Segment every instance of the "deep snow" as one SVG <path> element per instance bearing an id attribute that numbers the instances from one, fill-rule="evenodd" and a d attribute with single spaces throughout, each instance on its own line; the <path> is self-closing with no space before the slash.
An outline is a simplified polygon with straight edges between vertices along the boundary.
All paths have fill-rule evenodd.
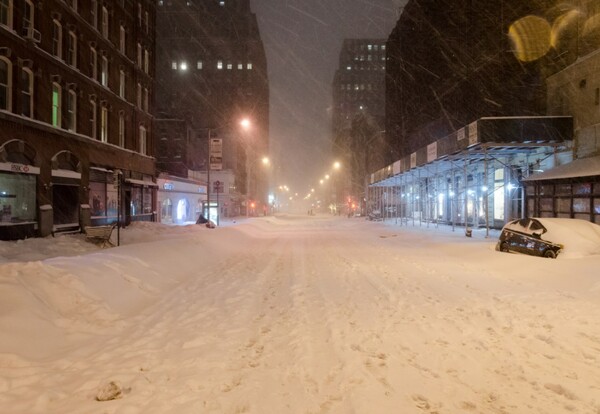
<path id="1" fill-rule="evenodd" d="M 484 238 L 481 231 L 466 239 L 462 232 L 422 227 L 401 227 L 346 218 L 285 216 L 250 220 L 212 230 L 200 226 L 170 227 L 152 223 L 137 223 L 122 231 L 122 247 L 99 250 L 80 235 L 0 243 L 0 413 L 121 413 L 261 413 L 600 413 L 600 256 L 563 257 L 553 260 L 495 252 L 496 237 Z M 111 382 L 121 394 L 117 400 L 96 401 Z"/>

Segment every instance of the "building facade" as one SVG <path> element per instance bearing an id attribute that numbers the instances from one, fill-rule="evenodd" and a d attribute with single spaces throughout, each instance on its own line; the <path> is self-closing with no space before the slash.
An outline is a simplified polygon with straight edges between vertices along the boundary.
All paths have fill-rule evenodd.
<path id="1" fill-rule="evenodd" d="M 157 2 L 157 126 L 159 133 L 156 138 L 158 143 L 157 164 L 160 171 L 186 178 L 188 171 L 208 171 L 208 138 L 221 139 L 223 152 L 222 169 L 233 172 L 236 181 L 232 187 L 234 207 L 229 206 L 228 212 L 245 211 L 247 199 L 267 204 L 267 176 L 259 169 L 254 167 L 269 151 L 269 94 L 266 58 L 255 15 L 251 12 L 249 0 L 202 1 L 167 0 Z M 250 120 L 251 126 L 248 131 L 243 131 L 238 123 L 245 118 Z M 209 183 L 210 203 L 216 202 L 217 193 L 211 191 L 215 183 Z M 174 118 L 180 120 L 186 125 L 176 129 L 170 127 Z M 218 175 L 211 172 L 211 182 Z"/>
<path id="2" fill-rule="evenodd" d="M 373 145 L 385 142 L 384 128 L 385 122 L 385 91 L 386 45 L 385 39 L 344 39 L 339 58 L 339 66 L 335 74 L 332 87 L 333 98 L 332 119 L 333 155 L 345 165 L 343 174 L 336 178 L 334 197 L 336 208 L 340 208 L 342 204 L 360 203 L 363 198 L 365 183 L 364 178 L 369 171 L 380 168 L 393 160 L 384 145 Z"/>
<path id="3" fill-rule="evenodd" d="M 0 195 L 2 216 L 0 238 L 7 239 L 46 235 L 63 230 L 78 230 L 87 225 L 113 222 L 120 218 L 125 223 L 134 220 L 152 220 L 154 212 L 155 197 L 152 105 L 153 99 L 155 2 L 150 0 L 90 1 L 77 0 L 61 1 L 4 0 L 0 2 Z"/>

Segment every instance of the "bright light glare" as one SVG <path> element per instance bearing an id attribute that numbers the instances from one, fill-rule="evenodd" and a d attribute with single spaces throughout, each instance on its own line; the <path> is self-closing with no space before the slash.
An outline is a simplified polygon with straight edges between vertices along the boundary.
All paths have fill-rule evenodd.
<path id="1" fill-rule="evenodd" d="M 336 161 L 335 163 L 334 161 L 333 168 L 337 170 L 341 168 L 341 165 L 339 161 Z"/>
<path id="2" fill-rule="evenodd" d="M 245 118 L 240 121 L 240 125 L 245 129 L 249 129 L 251 125 L 251 121 L 247 118 Z"/>
<path id="3" fill-rule="evenodd" d="M 188 69 L 187 64 L 187 62 L 181 62 L 180 64 L 180 68 L 182 71 L 186 71 Z"/>
<path id="4" fill-rule="evenodd" d="M 262 159 L 262 163 L 265 165 L 269 165 L 270 163 L 270 161 L 268 157 L 263 157 Z"/>

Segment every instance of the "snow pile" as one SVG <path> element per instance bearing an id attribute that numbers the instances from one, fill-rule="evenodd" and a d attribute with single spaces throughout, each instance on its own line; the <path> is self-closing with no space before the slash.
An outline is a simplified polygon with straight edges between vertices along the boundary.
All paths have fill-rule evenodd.
<path id="1" fill-rule="evenodd" d="M 173 227 L 139 222 L 121 231 L 121 247 L 100 250 L 77 235 L 22 242 L 0 242 L 4 263 L 0 265 L 0 411 L 15 414 L 319 413 L 532 413 L 600 413 L 600 303 L 599 254 L 561 261 L 495 252 L 496 237 L 484 238 L 480 230 L 467 239 L 461 229 L 454 232 L 432 227 L 401 227 L 346 218 L 287 216 L 246 220 L 213 230 L 197 225 Z M 15 261 L 19 257 L 37 257 L 32 261 Z"/>
<path id="2" fill-rule="evenodd" d="M 546 240 L 556 243 L 560 243 L 564 246 L 563 253 L 557 257 L 564 258 L 578 258 L 591 255 L 600 255 L 600 226 L 583 220 L 569 219 L 543 218 L 543 224 L 548 231 L 542 237 Z"/>

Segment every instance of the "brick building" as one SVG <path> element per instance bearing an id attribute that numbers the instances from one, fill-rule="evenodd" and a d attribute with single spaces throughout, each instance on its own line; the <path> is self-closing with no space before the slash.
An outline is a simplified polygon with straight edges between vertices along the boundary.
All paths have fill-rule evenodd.
<path id="1" fill-rule="evenodd" d="M 78 0 L 61 1 L 1 0 L 0 5 L 0 194 L 1 211 L 0 239 L 9 239 L 46 235 L 63 230 L 77 230 L 86 225 L 113 222 L 121 215 L 123 221 L 152 219 L 154 210 L 155 164 L 153 157 L 152 118 L 155 2 L 148 0 Z M 118 190 L 115 184 L 115 177 L 120 177 Z"/>

